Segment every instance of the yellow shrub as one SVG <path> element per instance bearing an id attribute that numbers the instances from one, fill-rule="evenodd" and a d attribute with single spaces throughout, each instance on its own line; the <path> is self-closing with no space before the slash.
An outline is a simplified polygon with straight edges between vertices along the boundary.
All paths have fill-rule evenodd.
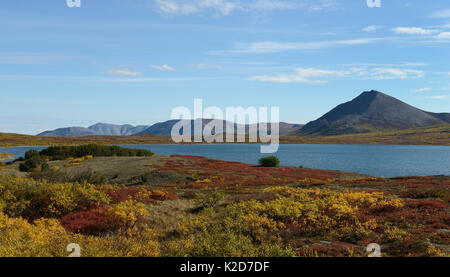
<path id="1" fill-rule="evenodd" d="M 382 241 L 385 243 L 399 241 L 401 241 L 408 238 L 409 236 L 408 232 L 405 231 L 398 228 L 399 227 L 394 226 L 390 227 L 390 225 L 384 232 L 382 236 Z"/>
<path id="2" fill-rule="evenodd" d="M 137 257 L 139 256 L 150 257 L 160 256 L 159 244 L 153 229 L 142 229 L 139 234 L 134 236 L 109 235 L 102 237 L 87 236 L 67 233 L 57 220 L 51 219 L 41 219 L 36 221 L 32 224 L 21 218 L 9 218 L 0 212 L 0 228 L 1 232 L 0 241 L 0 257 L 64 257 L 70 254 L 66 249 L 68 244 L 75 243 L 79 245 L 81 249 L 81 256 L 86 257 Z"/>
<path id="3" fill-rule="evenodd" d="M 107 209 L 106 213 L 108 220 L 108 224 L 114 229 L 118 229 L 130 235 L 134 234 L 137 230 L 136 224 L 138 220 L 143 218 L 148 212 L 144 204 L 137 202 L 133 200 L 127 200 L 111 206 Z"/>
<path id="4" fill-rule="evenodd" d="M 34 219 L 43 217 L 50 218 L 58 217 L 78 209 L 109 203 L 110 199 L 104 192 L 97 190 L 94 185 L 73 183 L 52 183 L 44 181 L 38 181 L 31 179 L 16 177 L 6 177 L 0 176 L 0 203 L 4 202 L 2 211 L 9 216 L 15 217 L 20 216 L 29 219 Z"/>

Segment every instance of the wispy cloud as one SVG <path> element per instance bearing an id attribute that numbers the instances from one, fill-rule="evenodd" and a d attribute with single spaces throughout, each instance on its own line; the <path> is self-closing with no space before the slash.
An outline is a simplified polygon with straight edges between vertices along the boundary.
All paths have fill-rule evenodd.
<path id="1" fill-rule="evenodd" d="M 430 15 L 431 17 L 438 18 L 450 18 L 450 9 L 444 9 L 446 10 L 442 10 L 436 11 Z"/>
<path id="2" fill-rule="evenodd" d="M 257 42 L 246 44 L 240 43 L 235 45 L 234 49 L 230 50 L 220 51 L 215 51 L 210 54 L 252 54 L 273 53 L 296 50 L 312 50 L 336 47 L 342 46 L 361 45 L 374 43 L 384 39 L 381 38 L 363 38 L 359 39 L 341 40 L 327 41 L 305 42 L 283 42 L 269 41 Z"/>
<path id="3" fill-rule="evenodd" d="M 327 81 L 314 79 L 327 76 L 343 76 L 351 73 L 344 71 L 325 70 L 314 68 L 297 68 L 294 73 L 290 74 L 267 75 L 257 76 L 253 76 L 249 78 L 249 80 L 256 81 L 266 82 L 285 83 L 297 83 L 320 84 L 327 83 Z"/>
<path id="4" fill-rule="evenodd" d="M 177 70 L 175 68 L 170 66 L 166 64 L 162 65 L 151 65 L 152 68 L 163 71 L 173 71 Z"/>
<path id="5" fill-rule="evenodd" d="M 441 100 L 450 98 L 449 95 L 436 95 L 432 96 L 427 96 L 423 98 L 431 99 L 440 100 Z"/>
<path id="6" fill-rule="evenodd" d="M 400 34 L 419 35 L 430 35 L 439 32 L 438 30 L 429 29 L 425 29 L 420 27 L 398 27 L 393 29 L 392 29 L 395 33 Z"/>
<path id="7" fill-rule="evenodd" d="M 245 1 L 235 0 L 155 0 L 155 5 L 158 11 L 163 14 L 169 15 L 184 16 L 196 14 L 211 14 L 215 16 L 227 16 L 236 11 L 247 12 L 268 12 L 280 10 L 307 9 L 316 11 L 331 8 L 337 5 L 337 0 L 295 0 L 249 0 Z"/>
<path id="8" fill-rule="evenodd" d="M 381 80 L 403 79 L 416 78 L 420 78 L 424 76 L 425 72 L 421 70 L 412 69 L 390 68 L 375 68 L 371 74 L 374 79 Z"/>
<path id="9" fill-rule="evenodd" d="M 108 74 L 120 77 L 139 77 L 143 75 L 141 72 L 129 70 L 127 69 L 114 69 L 112 68 L 108 70 Z"/>
<path id="10" fill-rule="evenodd" d="M 197 81 L 213 79 L 214 78 L 192 77 L 168 78 L 137 77 L 131 76 L 123 76 L 123 78 L 106 77 L 92 76 L 68 76 L 38 75 L 0 75 L 0 80 L 10 81 L 43 80 L 53 82 L 64 82 L 87 83 L 140 83 L 177 82 Z"/>
<path id="11" fill-rule="evenodd" d="M 431 88 L 421 88 L 419 89 L 411 90 L 411 92 L 417 93 L 421 93 L 425 92 L 430 91 L 433 89 Z"/>
<path id="12" fill-rule="evenodd" d="M 177 0 L 156 0 L 155 3 L 160 12 L 165 14 L 176 15 L 189 15 L 198 13 L 202 13 L 206 11 L 213 11 L 215 14 L 224 16 L 229 14 L 235 10 L 240 8 L 237 2 L 232 1 L 220 0 Z"/>
<path id="13" fill-rule="evenodd" d="M 380 26 L 374 25 L 369 25 L 371 26 L 368 26 L 362 29 L 363 32 L 374 32 L 384 27 Z"/>
<path id="14" fill-rule="evenodd" d="M 248 78 L 248 80 L 255 81 L 279 83 L 297 83 L 320 84 L 328 83 L 328 81 L 323 78 L 328 77 L 352 78 L 360 80 L 386 80 L 401 79 L 420 78 L 424 76 L 425 72 L 421 70 L 402 68 L 384 68 L 378 67 L 374 68 L 364 67 L 353 67 L 343 70 L 335 70 L 312 68 L 296 68 L 293 73 L 287 74 L 280 73 L 278 74 L 272 74 L 253 76 Z"/>
<path id="15" fill-rule="evenodd" d="M 435 36 L 436 39 L 450 39 L 450 32 L 443 32 Z"/>

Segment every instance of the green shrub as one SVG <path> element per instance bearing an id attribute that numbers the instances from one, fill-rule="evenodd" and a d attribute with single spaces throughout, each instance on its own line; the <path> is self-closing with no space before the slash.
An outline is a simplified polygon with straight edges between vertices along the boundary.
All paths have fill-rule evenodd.
<path id="1" fill-rule="evenodd" d="M 19 167 L 19 171 L 25 172 L 38 171 L 45 171 L 49 169 L 49 167 L 46 161 L 40 157 L 38 156 L 32 156 L 32 157 L 26 160 L 25 161 L 25 162 L 20 164 Z"/>
<path id="2" fill-rule="evenodd" d="M 39 152 L 36 150 L 30 150 L 25 153 L 25 158 L 26 160 L 30 159 L 34 157 L 39 157 Z"/>
<path id="3" fill-rule="evenodd" d="M 210 193 L 197 194 L 196 197 L 196 201 L 199 207 L 202 208 L 212 208 L 216 206 L 222 201 L 223 201 L 225 197 L 225 193 L 223 192 L 218 191 L 214 191 Z"/>
<path id="4" fill-rule="evenodd" d="M 268 157 L 264 157 L 259 159 L 259 166 L 266 167 L 275 167 L 279 166 L 280 162 L 278 158 L 274 156 L 270 156 Z"/>
<path id="5" fill-rule="evenodd" d="M 81 173 L 70 180 L 73 182 L 83 183 L 96 184 L 105 184 L 108 182 L 108 178 L 105 176 L 101 174 L 90 169 L 88 171 Z"/>
<path id="6" fill-rule="evenodd" d="M 152 178 L 152 174 L 148 172 L 143 174 L 140 177 L 142 183 L 144 183 L 149 182 Z"/>
<path id="7" fill-rule="evenodd" d="M 84 157 L 90 155 L 94 157 L 98 157 L 102 156 L 106 157 L 111 156 L 150 156 L 154 155 L 151 151 L 139 149 L 135 149 L 125 148 L 117 146 L 108 146 L 93 144 L 86 144 L 88 145 L 70 146 L 56 146 L 50 147 L 39 152 L 39 156 L 45 156 L 53 160 L 60 160 L 70 158 L 79 158 Z"/>

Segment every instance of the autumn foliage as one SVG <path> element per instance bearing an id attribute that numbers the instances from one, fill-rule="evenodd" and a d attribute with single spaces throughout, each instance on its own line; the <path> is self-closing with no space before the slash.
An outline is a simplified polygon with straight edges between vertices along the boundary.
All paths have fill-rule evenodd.
<path id="1" fill-rule="evenodd" d="M 0 176 L 0 256 L 67 256 L 66 245 L 75 242 L 82 246 L 82 256 L 210 256 L 227 257 L 272 256 L 327 257 L 332 256 L 367 257 L 366 246 L 371 243 L 380 244 L 383 256 L 449 256 L 450 234 L 450 200 L 449 196 L 450 180 L 449 176 L 384 178 L 356 176 L 344 172 L 287 167 L 263 167 L 190 156 L 167 156 L 153 161 L 152 169 L 160 173 L 183 176 L 184 182 L 134 186 L 102 184 L 91 184 L 85 180 L 66 182 L 35 180 L 31 178 Z"/>

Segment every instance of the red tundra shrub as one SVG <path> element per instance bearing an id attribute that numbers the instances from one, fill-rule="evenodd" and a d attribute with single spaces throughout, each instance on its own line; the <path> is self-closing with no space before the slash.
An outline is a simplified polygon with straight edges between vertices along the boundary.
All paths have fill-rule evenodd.
<path id="1" fill-rule="evenodd" d="M 95 210 L 74 212 L 64 216 L 60 219 L 61 225 L 68 231 L 75 233 L 79 233 L 89 235 L 98 235 L 104 233 L 108 230 L 107 217 L 105 213 L 105 207 L 94 209 Z"/>

